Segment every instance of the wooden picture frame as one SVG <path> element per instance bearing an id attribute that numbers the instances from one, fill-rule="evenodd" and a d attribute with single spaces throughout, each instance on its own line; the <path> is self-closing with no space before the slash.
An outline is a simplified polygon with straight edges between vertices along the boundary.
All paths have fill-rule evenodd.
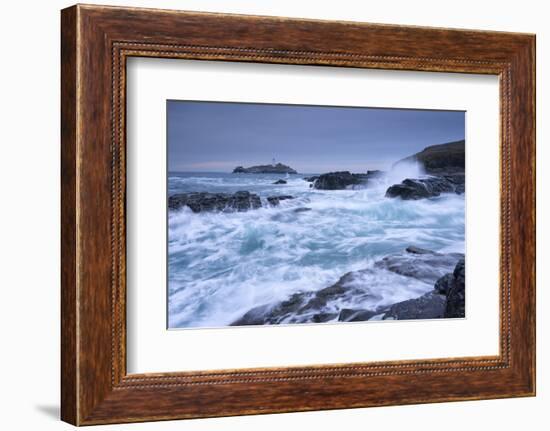
<path id="1" fill-rule="evenodd" d="M 83 425 L 406 404 L 528 396 L 535 395 L 535 35 L 524 34 L 385 25 L 79 5 L 62 10 L 61 43 L 62 232 L 61 419 L 75 425 Z M 501 183 L 500 254 L 500 355 L 494 356 L 239 370 L 143 374 L 126 374 L 125 193 L 125 124 L 126 59 L 132 56 L 351 67 L 381 69 L 491 74 L 500 76 Z"/>

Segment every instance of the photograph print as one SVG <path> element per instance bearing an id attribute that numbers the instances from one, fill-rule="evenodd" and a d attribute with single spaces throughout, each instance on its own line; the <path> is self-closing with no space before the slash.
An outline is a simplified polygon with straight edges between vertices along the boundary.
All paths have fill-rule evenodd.
<path id="1" fill-rule="evenodd" d="M 465 111 L 459 111 L 168 100 L 167 105 L 167 187 L 168 329 L 209 328 L 255 325 L 340 324 L 351 322 L 465 318 Z"/>

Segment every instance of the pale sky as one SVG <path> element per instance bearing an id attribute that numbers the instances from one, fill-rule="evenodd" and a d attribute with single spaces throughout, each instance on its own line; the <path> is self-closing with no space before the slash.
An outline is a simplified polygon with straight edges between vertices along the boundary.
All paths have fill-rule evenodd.
<path id="1" fill-rule="evenodd" d="M 318 173 L 340 170 L 363 172 L 370 169 L 388 169 L 395 161 L 420 151 L 427 146 L 464 139 L 465 133 L 465 111 L 446 111 L 335 107 L 293 105 L 182 101 L 168 100 L 167 106 L 168 132 L 168 169 L 172 172 L 231 172 L 236 165 L 248 166 L 271 163 L 272 159 L 290 166 L 301 173 Z"/>

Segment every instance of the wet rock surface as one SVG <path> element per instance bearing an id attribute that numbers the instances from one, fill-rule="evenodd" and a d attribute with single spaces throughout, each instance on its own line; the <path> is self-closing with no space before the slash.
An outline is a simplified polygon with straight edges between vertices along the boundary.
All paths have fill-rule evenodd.
<path id="1" fill-rule="evenodd" d="M 352 287 L 348 286 L 348 282 L 352 281 L 356 275 L 355 272 L 349 272 L 344 275 L 334 284 L 318 291 L 295 293 L 290 296 L 287 300 L 272 304 L 267 304 L 256 307 L 248 311 L 239 319 L 232 323 L 232 325 L 257 325 L 287 323 L 307 323 L 323 321 L 335 320 L 339 317 L 340 310 L 329 305 L 340 300 L 347 296 L 352 295 L 357 299 L 368 296 L 375 297 L 367 288 L 356 289 Z"/>
<path id="2" fill-rule="evenodd" d="M 353 322 L 364 321 L 368 320 L 377 314 L 376 312 L 371 310 L 355 309 L 349 309 L 345 308 L 347 309 L 342 309 L 338 315 L 338 321 L 343 322 Z"/>
<path id="3" fill-rule="evenodd" d="M 433 291 L 434 292 L 429 292 L 419 297 L 394 304 L 388 309 L 384 311 L 383 319 L 387 320 L 391 319 L 396 320 L 429 319 L 440 318 L 444 317 L 446 300 L 445 296 Z"/>
<path id="4" fill-rule="evenodd" d="M 459 259 L 463 258 L 463 254 L 459 253 L 451 253 L 445 254 L 415 247 L 408 247 L 404 253 L 398 253 L 386 256 L 382 260 L 375 262 L 374 267 L 383 268 L 401 275 L 414 278 L 431 284 L 436 282 L 440 278 L 452 271 Z"/>
<path id="5" fill-rule="evenodd" d="M 463 174 L 456 174 L 450 175 L 433 177 L 416 179 L 405 179 L 400 184 L 396 184 L 389 187 L 386 192 L 386 197 L 394 198 L 399 197 L 404 200 L 413 200 L 437 197 L 444 193 L 464 194 L 465 190 L 465 178 Z"/>
<path id="6" fill-rule="evenodd" d="M 170 210 L 177 210 L 184 206 L 189 207 L 194 213 L 207 212 L 240 212 L 259 208 L 262 206 L 260 197 L 256 194 L 245 191 L 239 191 L 232 194 L 228 193 L 219 193 L 199 192 L 183 193 L 170 196 L 168 200 L 168 206 Z"/>
<path id="7" fill-rule="evenodd" d="M 406 320 L 415 319 L 454 318 L 465 318 L 465 269 L 464 258 L 460 258 L 451 274 L 449 273 L 439 278 L 434 285 L 434 290 L 425 294 L 420 297 L 395 304 L 388 309 L 380 311 L 383 313 L 382 319 Z"/>
<path id="8" fill-rule="evenodd" d="M 365 183 L 367 179 L 359 174 L 353 174 L 348 171 L 342 171 L 340 172 L 336 172 L 326 173 L 321 175 L 314 181 L 313 186 L 315 189 L 326 190 L 338 190 L 345 189 L 350 186 L 357 185 Z"/>
<path id="9" fill-rule="evenodd" d="M 461 318 L 465 317 L 465 262 L 462 258 L 457 264 L 452 275 L 452 281 L 448 289 L 447 294 L 445 313 L 445 317 L 450 318 Z"/>
<path id="10" fill-rule="evenodd" d="M 185 206 L 189 207 L 194 213 L 209 212 L 242 212 L 257 209 L 262 207 L 262 202 L 260 197 L 256 194 L 245 191 L 239 191 L 235 193 L 218 193 L 196 192 L 176 194 L 169 197 L 168 202 L 168 206 L 170 210 L 177 210 Z M 267 203 L 272 206 L 278 206 L 282 200 L 294 199 L 294 196 L 288 195 L 278 195 L 274 196 L 270 196 L 266 198 Z M 305 208 L 297 208 L 296 212 L 310 210 Z"/>
<path id="11" fill-rule="evenodd" d="M 278 206 L 281 201 L 290 199 L 294 199 L 294 197 L 290 195 L 281 195 L 279 196 L 273 196 L 267 197 L 267 201 L 273 206 Z"/>
<path id="12" fill-rule="evenodd" d="M 346 273 L 334 284 L 320 290 L 294 293 L 286 300 L 270 304 L 265 304 L 251 309 L 240 318 L 233 322 L 232 325 L 258 325 L 288 323 L 339 322 L 365 321 L 378 316 L 382 319 L 392 319 L 399 320 L 453 317 L 460 305 L 461 296 L 460 289 L 455 288 L 456 293 L 450 301 L 447 296 L 434 289 L 418 297 L 390 305 L 376 306 L 369 309 L 341 306 L 351 300 L 355 303 L 379 303 L 383 297 L 377 293 L 376 277 L 380 269 L 434 286 L 441 279 L 457 268 L 463 260 L 463 255 L 459 253 L 444 254 L 416 247 L 408 247 L 404 252 L 392 254 L 374 263 L 374 267 Z M 452 310 L 452 314 L 445 311 Z M 457 274 L 460 278 L 460 269 Z"/>
<path id="13" fill-rule="evenodd" d="M 449 291 L 453 284 L 454 278 L 453 274 L 451 273 L 450 273 L 443 276 L 437 280 L 434 286 L 434 290 L 443 295 L 447 295 Z"/>
<path id="14" fill-rule="evenodd" d="M 385 172 L 377 170 L 371 170 L 364 173 L 351 173 L 347 171 L 331 172 L 322 174 L 316 177 L 309 177 L 306 181 L 310 181 L 315 189 L 324 190 L 341 190 L 356 186 L 366 186 L 369 180 L 379 179 L 385 175 Z"/>

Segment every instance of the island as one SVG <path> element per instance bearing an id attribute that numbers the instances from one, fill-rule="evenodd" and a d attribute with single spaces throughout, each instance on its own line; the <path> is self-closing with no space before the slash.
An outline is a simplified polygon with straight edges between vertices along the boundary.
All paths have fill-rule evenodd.
<path id="1" fill-rule="evenodd" d="M 241 173 L 264 174 L 297 174 L 297 171 L 288 166 L 281 163 L 276 163 L 278 164 L 260 165 L 253 166 L 246 168 L 240 166 L 236 167 L 233 171 L 233 173 Z"/>

